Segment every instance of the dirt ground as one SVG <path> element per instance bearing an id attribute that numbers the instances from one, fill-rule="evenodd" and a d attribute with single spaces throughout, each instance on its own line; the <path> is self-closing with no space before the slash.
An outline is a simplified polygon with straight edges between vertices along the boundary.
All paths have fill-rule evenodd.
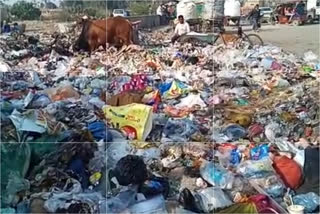
<path id="1" fill-rule="evenodd" d="M 269 25 L 263 25 L 259 34 L 265 43 L 271 43 L 295 54 L 302 57 L 304 53 L 310 50 L 319 56 L 320 56 L 320 24 L 314 24 L 312 25 L 297 26 L 281 25 L 277 25 L 273 26 Z M 250 29 L 248 26 L 243 29 Z"/>

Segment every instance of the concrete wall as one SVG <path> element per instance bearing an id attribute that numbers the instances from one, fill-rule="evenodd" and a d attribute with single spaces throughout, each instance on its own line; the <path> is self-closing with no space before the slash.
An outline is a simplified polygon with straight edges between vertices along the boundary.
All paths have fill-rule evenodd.
<path id="1" fill-rule="evenodd" d="M 151 28 L 155 27 L 160 26 L 160 17 L 156 15 L 148 15 L 144 16 L 135 16 L 127 17 L 129 21 L 133 22 L 141 20 L 141 22 L 139 26 L 139 28 Z"/>
<path id="2" fill-rule="evenodd" d="M 9 17 L 8 9 L 6 7 L 2 7 L 0 4 L 0 21 L 7 20 Z"/>

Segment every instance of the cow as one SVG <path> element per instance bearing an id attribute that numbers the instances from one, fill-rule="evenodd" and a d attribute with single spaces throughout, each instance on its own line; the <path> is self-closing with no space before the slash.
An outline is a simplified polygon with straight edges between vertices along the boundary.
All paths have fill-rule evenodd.
<path id="1" fill-rule="evenodd" d="M 106 47 L 106 43 L 119 47 L 123 45 L 129 46 L 129 45 L 133 44 L 133 27 L 131 22 L 126 19 L 122 17 L 111 17 L 106 19 L 100 20 L 95 20 L 83 19 L 81 23 L 82 25 L 82 30 L 80 35 L 74 47 L 74 50 L 83 50 L 91 52 L 98 48 L 99 46 L 103 46 L 104 50 Z"/>

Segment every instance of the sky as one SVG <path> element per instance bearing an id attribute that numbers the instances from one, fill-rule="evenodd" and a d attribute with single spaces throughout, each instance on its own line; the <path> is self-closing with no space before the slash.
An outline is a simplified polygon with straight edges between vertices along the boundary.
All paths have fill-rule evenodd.
<path id="1" fill-rule="evenodd" d="M 3 0 L 4 3 L 10 5 L 12 5 L 17 2 L 21 0 Z M 61 0 L 49 0 L 52 2 L 56 4 L 57 5 L 59 5 Z M 23 1 L 30 2 L 34 2 L 34 0 L 25 0 Z M 42 0 L 36 0 L 36 2 L 45 2 Z"/>

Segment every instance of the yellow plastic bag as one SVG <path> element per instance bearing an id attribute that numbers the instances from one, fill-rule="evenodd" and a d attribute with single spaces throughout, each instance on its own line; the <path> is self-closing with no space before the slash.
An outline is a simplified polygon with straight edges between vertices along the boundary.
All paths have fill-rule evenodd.
<path id="1" fill-rule="evenodd" d="M 137 104 L 133 104 L 125 105 L 120 107 L 106 106 L 103 109 L 104 113 L 107 119 L 112 125 L 114 128 L 121 129 L 128 127 L 130 127 L 134 129 L 136 133 L 135 134 L 137 140 L 145 141 L 147 137 L 151 131 L 152 127 L 152 107 L 142 104 Z"/>

